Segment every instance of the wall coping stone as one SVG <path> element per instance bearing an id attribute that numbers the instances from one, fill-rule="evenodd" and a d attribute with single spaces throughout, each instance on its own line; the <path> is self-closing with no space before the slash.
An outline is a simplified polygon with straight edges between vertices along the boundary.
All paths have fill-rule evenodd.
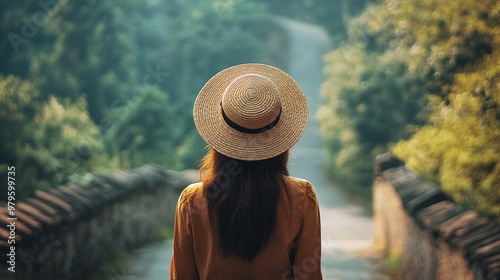
<path id="1" fill-rule="evenodd" d="M 137 192 L 149 192 L 159 187 L 166 185 L 179 192 L 189 184 L 198 180 L 196 171 L 188 170 L 183 172 L 167 170 L 161 167 L 153 165 L 145 165 L 130 171 L 116 170 L 104 174 L 94 175 L 93 179 L 87 184 L 82 185 L 73 183 L 69 183 L 47 191 L 37 190 L 34 195 L 22 201 L 17 202 L 15 206 L 16 228 L 16 244 L 27 243 L 34 239 L 49 228 L 62 226 L 70 224 L 76 220 L 92 216 L 103 207 Z M 9 233 L 6 226 L 10 223 L 7 207 L 0 207 L 0 247 L 9 247 L 8 241 Z"/>
<path id="2" fill-rule="evenodd" d="M 483 273 L 484 279 L 500 279 L 500 226 L 485 218 L 479 216 L 476 212 L 466 210 L 454 203 L 449 196 L 443 193 L 437 184 L 425 180 L 416 173 L 408 169 L 403 162 L 390 154 L 384 154 L 376 157 L 374 170 L 377 176 L 390 183 L 401 199 L 404 208 L 412 219 L 423 228 L 433 234 L 436 238 L 440 238 L 452 247 L 462 250 L 464 257 L 471 267 L 479 267 Z"/>

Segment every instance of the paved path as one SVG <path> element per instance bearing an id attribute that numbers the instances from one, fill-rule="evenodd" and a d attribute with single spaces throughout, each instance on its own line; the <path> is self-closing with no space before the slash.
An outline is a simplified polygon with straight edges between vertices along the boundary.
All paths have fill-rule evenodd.
<path id="1" fill-rule="evenodd" d="M 325 153 L 319 133 L 319 124 L 314 115 L 321 103 L 319 92 L 323 79 L 323 55 L 328 49 L 328 35 L 318 27 L 290 20 L 280 19 L 280 23 L 290 33 L 290 53 L 291 59 L 288 71 L 296 80 L 303 89 L 307 97 L 311 113 L 308 125 L 303 136 L 291 151 L 292 159 L 290 166 L 291 175 L 307 179 L 315 186 L 320 204 L 322 227 L 322 266 L 324 279 L 355 280 L 375 280 L 390 279 L 380 274 L 381 262 L 377 262 L 360 257 L 356 252 L 369 252 L 372 245 L 372 220 L 360 206 L 354 205 L 326 178 L 324 165 Z"/>
<path id="2" fill-rule="evenodd" d="M 320 104 L 319 88 L 323 80 L 323 55 L 328 49 L 328 35 L 318 27 L 280 18 L 279 23 L 289 32 L 291 37 L 289 74 L 296 79 L 305 92 L 309 103 L 311 113 L 309 123 L 305 133 L 301 139 L 292 150 L 290 167 L 291 175 L 308 179 L 315 187 L 320 201 L 322 226 L 322 241 L 323 247 L 322 266 L 324 279 L 355 280 L 377 280 L 390 279 L 380 274 L 380 264 L 359 256 L 356 252 L 370 248 L 372 241 L 372 219 L 365 215 L 362 208 L 350 203 L 325 176 L 323 167 L 325 151 L 322 147 L 318 123 L 315 119 L 315 113 Z M 119 279 L 142 279 L 146 280 L 167 279 L 171 252 L 171 240 L 164 242 L 147 246 L 133 253 L 128 262 L 125 275 Z"/>

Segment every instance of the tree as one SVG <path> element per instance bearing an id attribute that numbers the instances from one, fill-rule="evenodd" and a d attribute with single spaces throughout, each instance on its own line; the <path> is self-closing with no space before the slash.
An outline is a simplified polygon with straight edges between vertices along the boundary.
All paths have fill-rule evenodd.
<path id="1" fill-rule="evenodd" d="M 347 45 L 329 55 L 327 78 L 323 91 L 327 103 L 322 110 L 322 124 L 336 172 L 348 179 L 367 174 L 369 168 L 362 162 L 369 157 L 392 146 L 396 142 L 393 152 L 407 162 L 409 166 L 431 180 L 437 181 L 448 194 L 467 208 L 473 208 L 498 220 L 500 196 L 498 182 L 500 166 L 499 151 L 500 112 L 498 91 L 500 34 L 498 27 L 500 3 L 494 0 L 482 1 L 419 0 L 399 1 L 386 0 L 381 5 L 371 7 L 353 22 L 349 30 L 349 40 Z M 426 105 L 420 102 L 423 98 L 429 101 Z"/>
<path id="2" fill-rule="evenodd" d="M 182 128 L 176 125 L 176 117 L 173 113 L 167 95 L 155 87 L 148 86 L 141 89 L 139 93 L 124 106 L 114 109 L 110 114 L 110 128 L 106 136 L 106 145 L 111 154 L 118 157 L 119 167 L 128 169 L 137 167 L 145 163 L 150 163 L 162 165 L 168 168 L 175 169 L 180 167 L 178 160 L 175 156 L 175 147 L 172 142 L 176 139 Z"/>
<path id="3" fill-rule="evenodd" d="M 48 188 L 85 173 L 116 166 L 115 160 L 120 159 L 120 168 L 131 168 L 150 162 L 177 169 L 195 167 L 196 159 L 200 158 L 204 145 L 193 124 L 191 108 L 197 93 L 208 79 L 224 67 L 246 62 L 263 62 L 269 16 L 263 6 L 252 1 L 234 1 L 214 0 L 210 1 L 148 0 L 141 2 L 125 0 L 118 3 L 107 0 L 75 3 L 64 1 L 6 2 L 0 3 L 0 71 L 5 92 L 19 92 L 19 96 L 7 95 L 0 106 L 10 113 L 2 116 L 1 133 L 5 140 L 0 152 L 4 164 L 17 164 L 33 180 L 25 183 L 33 187 Z M 27 195 L 33 189 L 26 189 Z"/>
<path id="4" fill-rule="evenodd" d="M 47 189 L 55 187 L 64 182 L 68 181 L 69 176 L 82 176 L 88 172 L 102 171 L 106 167 L 113 167 L 112 162 L 103 152 L 101 131 L 90 119 L 84 99 L 79 99 L 76 103 L 72 103 L 68 100 L 62 101 L 50 96 L 47 102 L 37 100 L 39 93 L 30 83 L 13 76 L 4 77 L 0 76 L 0 103 L 2 107 L 0 115 L 2 135 L 3 139 L 0 153 L 2 156 L 0 173 L 2 178 L 6 177 L 7 166 L 14 166 L 20 176 L 16 176 L 17 198 L 21 199 L 33 193 L 34 189 Z M 1 194 L 0 200 L 5 199 L 5 194 Z"/>
<path id="5" fill-rule="evenodd" d="M 176 117 L 176 126 L 181 132 L 170 136 L 172 146 L 176 151 L 178 162 L 184 162 L 183 166 L 191 168 L 195 166 L 196 159 L 202 156 L 203 143 L 197 133 L 192 120 L 192 105 L 197 94 L 204 84 L 215 74 L 226 67 L 247 62 L 264 62 L 265 56 L 265 43 L 268 26 L 270 22 L 269 17 L 263 6 L 250 1 L 192 1 L 188 2 L 174 1 L 166 5 L 164 1 L 150 0 L 137 12 L 136 31 L 136 40 L 138 49 L 145 50 L 138 53 L 138 69 L 140 82 L 153 71 L 157 70 L 163 74 L 157 81 L 151 77 L 150 83 L 168 94 L 169 106 Z"/>
<path id="6" fill-rule="evenodd" d="M 408 166 L 432 180 L 439 182 L 443 189 L 453 197 L 459 203 L 470 209 L 474 209 L 500 222 L 500 153 L 500 92 L 498 86 L 500 80 L 499 51 L 495 51 L 480 62 L 474 71 L 456 74 L 447 102 L 443 102 L 438 98 L 432 98 L 433 110 L 429 123 L 407 140 L 399 142 L 393 149 L 395 154 L 407 161 Z"/>
<path id="7" fill-rule="evenodd" d="M 34 60 L 30 68 L 30 78 L 43 93 L 52 94 L 59 97 L 70 97 L 73 101 L 80 96 L 86 96 L 90 114 L 94 122 L 98 124 L 104 119 L 106 112 L 120 96 L 130 91 L 133 85 L 137 84 L 137 77 L 135 61 L 136 54 L 133 36 L 133 25 L 126 20 L 123 9 L 110 1 L 80 2 L 59 1 L 53 9 L 57 11 L 50 19 L 43 30 L 45 37 L 54 38 L 49 45 L 41 50 Z"/>
<path id="8" fill-rule="evenodd" d="M 376 155 L 385 151 L 390 143 L 406 137 L 408 133 L 406 129 L 409 124 L 419 124 L 418 116 L 422 107 L 422 100 L 426 93 L 419 87 L 419 79 L 408 70 L 404 57 L 387 48 L 387 40 L 373 40 L 378 36 L 385 35 L 377 28 L 373 28 L 373 22 L 384 22 L 384 16 L 377 8 L 372 8 L 351 24 L 349 31 L 349 44 L 329 53 L 326 58 L 325 74 L 326 78 L 321 91 L 324 102 L 317 115 L 321 123 L 321 130 L 330 155 L 329 162 L 333 177 L 349 187 L 357 189 L 370 187 L 372 179 L 372 164 Z"/>

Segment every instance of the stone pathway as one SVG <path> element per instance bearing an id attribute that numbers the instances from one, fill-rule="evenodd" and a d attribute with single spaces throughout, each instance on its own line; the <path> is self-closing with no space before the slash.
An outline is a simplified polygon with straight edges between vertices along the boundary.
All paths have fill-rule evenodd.
<path id="1" fill-rule="evenodd" d="M 309 103 L 311 113 L 308 126 L 302 138 L 292 150 L 290 167 L 291 175 L 308 179 L 315 187 L 320 203 L 322 226 L 322 267 L 324 279 L 353 280 L 385 280 L 390 278 L 381 274 L 383 262 L 372 258 L 363 257 L 357 252 L 370 250 L 372 243 L 372 218 L 366 215 L 361 207 L 353 204 L 326 178 L 323 167 L 325 151 L 322 147 L 321 139 L 319 133 L 319 125 L 315 118 L 315 113 L 320 104 L 319 89 L 323 79 L 323 55 L 328 49 L 328 36 L 323 30 L 315 26 L 286 19 L 278 19 L 279 23 L 290 33 L 290 54 L 291 60 L 287 72 L 298 82 L 305 92 Z M 160 243 L 148 245 L 132 253 L 127 265 L 126 274 L 119 279 L 142 279 L 147 280 L 168 279 L 171 253 L 171 240 Z"/>

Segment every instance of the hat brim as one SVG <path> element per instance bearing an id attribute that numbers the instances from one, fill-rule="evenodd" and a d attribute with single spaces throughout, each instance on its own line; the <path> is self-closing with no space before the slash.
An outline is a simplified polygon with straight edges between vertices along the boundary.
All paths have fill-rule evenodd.
<path id="1" fill-rule="evenodd" d="M 306 98 L 301 88 L 291 76 L 279 69 L 268 65 L 260 64 L 241 64 L 223 70 L 210 79 L 199 92 L 194 104 L 193 113 L 195 125 L 201 136 L 209 146 L 220 153 L 232 158 L 250 161 L 261 160 L 274 157 L 288 150 L 298 141 L 305 130 L 307 124 L 309 112 Z M 225 89 L 235 78 L 247 74 L 259 74 L 272 80 L 278 88 L 281 100 L 281 115 L 279 121 L 273 128 L 259 134 L 250 134 L 238 131 L 229 126 L 224 120 L 222 116 L 220 103 Z"/>

